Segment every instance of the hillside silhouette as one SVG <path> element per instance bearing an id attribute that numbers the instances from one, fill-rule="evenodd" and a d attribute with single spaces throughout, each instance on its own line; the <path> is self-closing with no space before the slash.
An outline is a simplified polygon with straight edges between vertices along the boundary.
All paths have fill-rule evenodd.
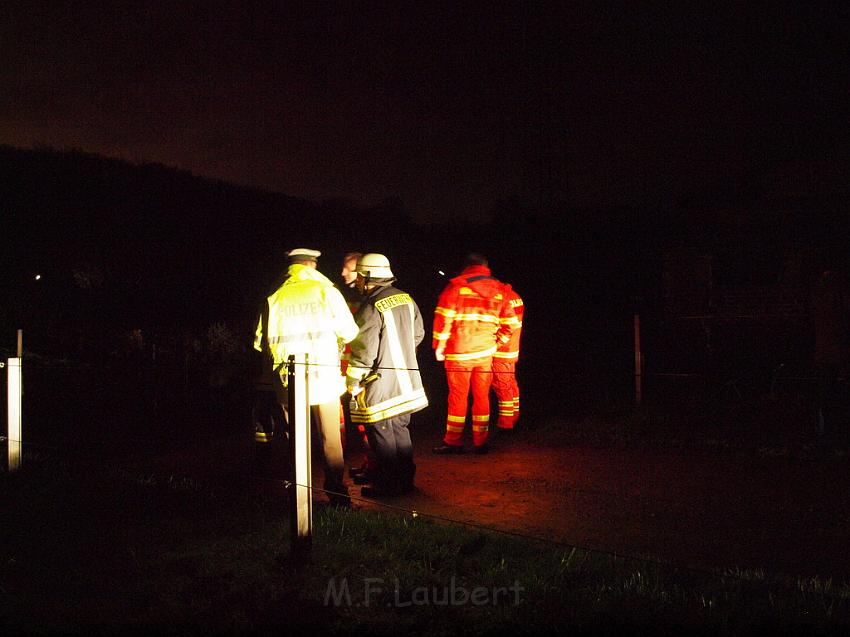
<path id="1" fill-rule="evenodd" d="M 277 286 L 286 267 L 285 251 L 303 245 L 323 251 L 319 269 L 336 281 L 343 253 L 355 250 L 387 253 L 402 288 L 412 293 L 422 310 L 428 331 L 437 296 L 466 253 L 475 250 L 489 255 L 494 275 L 512 284 L 525 299 L 527 312 L 521 370 L 530 389 L 543 396 L 558 395 L 569 379 L 598 375 L 616 378 L 626 396 L 633 366 L 632 313 L 641 311 L 648 347 L 663 312 L 665 254 L 684 249 L 712 255 L 718 283 L 772 285 L 787 279 L 789 258 L 796 255 L 796 284 L 805 286 L 825 252 L 846 257 L 846 192 L 832 189 L 825 198 L 817 188 L 767 189 L 762 175 L 697 193 L 672 210 L 616 209 L 577 209 L 560 202 L 506 198 L 492 212 L 490 222 L 473 224 L 461 218 L 442 225 L 414 224 L 399 198 L 368 205 L 342 200 L 314 201 L 213 180 L 157 164 L 139 165 L 73 150 L 0 148 L 0 197 L 5 243 L 0 258 L 0 355 L 14 355 L 15 331 L 23 328 L 26 355 L 39 357 L 51 390 L 66 396 L 82 365 L 93 371 L 92 386 L 105 395 L 79 401 L 107 411 L 129 401 L 135 421 L 149 415 L 225 412 L 244 408 L 254 365 L 250 343 L 261 302 Z M 60 359 L 66 361 L 63 381 L 45 365 Z M 420 350 L 421 365 L 433 366 L 427 342 Z M 78 412 L 81 421 L 94 409 L 88 406 Z M 790 183 L 779 170 L 774 183 Z M 742 341 L 758 343 L 758 336 Z"/>
<path id="2" fill-rule="evenodd" d="M 139 165 L 73 150 L 0 148 L 0 191 L 7 242 L 2 257 L 4 330 L 25 326 L 34 332 L 58 323 L 94 330 L 148 328 L 165 324 L 200 329 L 216 321 L 241 321 L 254 314 L 261 299 L 276 286 L 285 267 L 285 250 L 302 244 L 318 248 L 325 254 L 319 267 L 333 278 L 343 253 L 350 250 L 385 251 L 393 261 L 401 284 L 412 288 L 428 306 L 445 282 L 436 271 L 454 274 L 464 253 L 474 249 L 489 253 L 495 274 L 533 295 L 539 280 L 569 275 L 562 289 L 570 297 L 598 275 L 625 281 L 638 263 L 619 268 L 623 259 L 631 259 L 632 221 L 596 215 L 545 215 L 525 202 L 505 201 L 491 224 L 474 226 L 461 219 L 447 226 L 420 226 L 410 220 L 400 200 L 389 200 L 370 207 L 339 200 L 317 202 L 208 179 L 157 164 Z M 548 300 L 558 304 L 560 294 Z"/>

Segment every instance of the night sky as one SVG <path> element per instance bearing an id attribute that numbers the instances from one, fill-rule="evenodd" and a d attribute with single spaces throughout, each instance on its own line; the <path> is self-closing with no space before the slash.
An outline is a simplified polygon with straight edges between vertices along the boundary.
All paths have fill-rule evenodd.
<path id="1" fill-rule="evenodd" d="M 121 2 L 48 2 L 5 2 L 0 9 L 0 143 L 26 148 L 36 145 L 73 148 L 140 163 L 155 162 L 236 183 L 252 185 L 311 199 L 343 198 L 367 205 L 398 198 L 418 222 L 487 218 L 498 202 L 512 196 L 531 201 L 559 200 L 581 207 L 629 206 L 669 209 L 683 200 L 778 162 L 797 160 L 828 161 L 848 157 L 850 9 L 843 3 L 714 3 L 694 10 L 689 3 L 393 3 Z"/>

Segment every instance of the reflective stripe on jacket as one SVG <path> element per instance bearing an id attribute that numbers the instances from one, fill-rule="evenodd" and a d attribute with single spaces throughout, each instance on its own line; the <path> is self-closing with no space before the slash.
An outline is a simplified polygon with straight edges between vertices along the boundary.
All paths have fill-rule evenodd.
<path id="1" fill-rule="evenodd" d="M 463 270 L 459 276 L 452 279 L 440 295 L 434 317 L 432 348 L 444 347 L 446 361 L 463 361 L 489 357 L 496 353 L 498 343 L 507 343 L 517 325 L 516 315 L 505 296 L 505 285 L 491 276 L 489 268 L 475 264 Z"/>
<path id="2" fill-rule="evenodd" d="M 415 348 L 424 338 L 424 323 L 418 307 L 409 295 L 390 285 L 373 288 L 365 298 L 355 318 L 360 330 L 351 344 L 350 363 L 346 371 L 349 386 L 377 373 L 379 377 L 365 384 L 365 390 L 358 394 L 351 409 L 352 423 L 374 423 L 403 414 L 423 409 L 428 403 L 422 383 Z"/>
<path id="3" fill-rule="evenodd" d="M 275 369 L 287 362 L 290 354 L 301 360 L 306 354 L 310 365 L 309 398 L 311 406 L 336 400 L 345 390 L 343 379 L 340 373 L 340 344 L 349 342 L 357 335 L 358 329 L 343 297 L 330 280 L 317 270 L 302 264 L 291 264 L 288 270 L 288 278 L 268 299 L 268 320 L 267 333 L 263 334 L 262 317 L 258 329 L 254 347 L 262 352 L 264 337 L 271 353 Z M 280 375 L 286 384 L 285 372 Z"/>
<path id="4" fill-rule="evenodd" d="M 494 358 L 510 362 L 518 360 L 520 348 L 520 340 L 523 323 L 524 308 L 524 304 L 522 299 L 510 285 L 506 283 L 505 288 L 506 288 L 505 295 L 508 302 L 513 309 L 516 317 L 516 321 L 508 343 L 500 343 L 497 348 Z"/>

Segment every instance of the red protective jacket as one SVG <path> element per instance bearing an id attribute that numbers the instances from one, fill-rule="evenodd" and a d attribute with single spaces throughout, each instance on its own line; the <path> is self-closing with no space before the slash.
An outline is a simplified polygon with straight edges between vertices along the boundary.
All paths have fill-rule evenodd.
<path id="1" fill-rule="evenodd" d="M 508 343 L 518 322 L 514 310 L 507 301 L 505 285 L 490 275 L 490 269 L 484 266 L 474 265 L 463 270 L 460 275 L 452 279 L 440 295 L 435 312 L 432 344 L 433 350 L 443 346 L 446 361 L 465 361 L 494 356 L 498 343 Z"/>
<path id="2" fill-rule="evenodd" d="M 520 349 L 520 340 L 523 322 L 524 308 L 523 300 L 509 284 L 505 284 L 505 295 L 508 302 L 513 309 L 516 316 L 516 322 L 508 343 L 499 343 L 494 358 L 508 362 L 517 362 Z"/>

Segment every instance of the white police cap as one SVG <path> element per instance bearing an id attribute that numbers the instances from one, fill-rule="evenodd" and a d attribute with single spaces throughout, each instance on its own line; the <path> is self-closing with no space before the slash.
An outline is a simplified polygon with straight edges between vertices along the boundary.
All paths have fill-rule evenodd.
<path id="1" fill-rule="evenodd" d="M 296 248 L 289 251 L 286 255 L 292 260 L 311 260 L 316 261 L 321 254 L 321 251 L 305 248 Z"/>

